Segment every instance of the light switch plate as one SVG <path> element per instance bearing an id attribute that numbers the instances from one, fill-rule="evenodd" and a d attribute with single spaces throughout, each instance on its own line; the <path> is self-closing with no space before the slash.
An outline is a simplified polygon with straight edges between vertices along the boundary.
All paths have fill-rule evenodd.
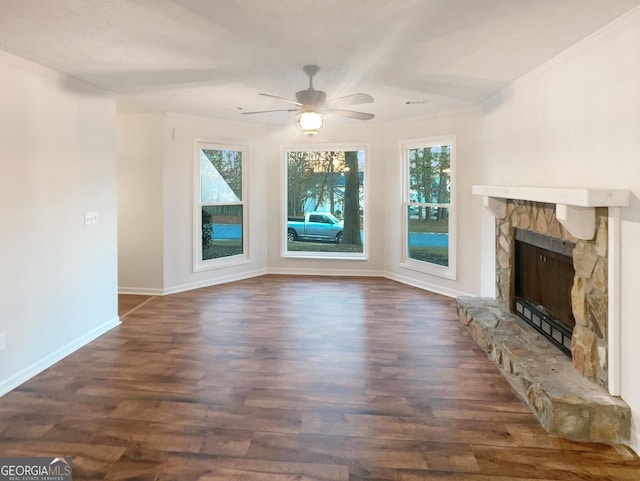
<path id="1" fill-rule="evenodd" d="M 85 225 L 96 224 L 98 221 L 98 212 L 86 212 L 85 215 Z"/>

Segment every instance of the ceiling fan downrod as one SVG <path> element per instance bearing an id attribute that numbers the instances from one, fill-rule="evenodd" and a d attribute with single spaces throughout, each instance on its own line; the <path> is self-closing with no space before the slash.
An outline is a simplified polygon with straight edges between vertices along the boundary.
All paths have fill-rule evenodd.
<path id="1" fill-rule="evenodd" d="M 319 71 L 319 67 L 316 65 L 307 65 L 302 68 L 305 73 L 309 78 L 309 88 L 313 90 L 313 78 L 317 73 Z"/>

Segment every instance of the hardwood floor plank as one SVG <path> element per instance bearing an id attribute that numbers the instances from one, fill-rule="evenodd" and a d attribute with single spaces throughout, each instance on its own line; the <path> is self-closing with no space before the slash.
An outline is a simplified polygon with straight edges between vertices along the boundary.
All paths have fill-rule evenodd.
<path id="1" fill-rule="evenodd" d="M 118 296 L 118 313 L 120 318 L 122 319 L 140 307 L 153 298 L 153 296 L 139 295 L 126 295 L 122 294 Z"/>
<path id="2" fill-rule="evenodd" d="M 516 393 L 458 323 L 454 300 L 385 279 L 275 276 L 270 275 L 163 297 L 121 298 L 121 309 L 127 309 L 122 324 L 0 399 L 0 453 L 4 456 L 73 456 L 74 480 L 205 481 L 220 480 L 307 481 L 460 480 L 469 481 L 640 480 L 640 460 L 626 447 L 574 442 L 548 436 Z"/>
<path id="3" fill-rule="evenodd" d="M 583 480 L 612 481 L 636 481 L 640 472 L 637 462 L 629 463 L 622 461 L 608 449 L 598 452 L 598 444 L 590 452 L 567 450 L 561 450 L 553 451 L 549 449 L 529 448 L 521 448 L 515 451 L 486 446 L 474 447 L 474 452 L 483 472 L 489 474 L 501 474 L 506 471 L 516 476 L 540 477 L 542 479 L 553 479 L 571 481 Z"/>
<path id="4" fill-rule="evenodd" d="M 275 476 L 279 479 L 291 480 L 304 479 L 319 481 L 349 481 L 349 469 L 346 465 L 306 463 L 275 461 L 245 457 L 214 457 L 207 455 L 185 455 L 180 453 L 169 455 L 167 461 L 159 468 L 163 471 L 157 479 L 166 481 L 171 480 L 196 480 L 200 481 L 211 475 L 216 476 L 224 475 L 229 477 L 220 479 L 231 479 L 257 481 Z"/>

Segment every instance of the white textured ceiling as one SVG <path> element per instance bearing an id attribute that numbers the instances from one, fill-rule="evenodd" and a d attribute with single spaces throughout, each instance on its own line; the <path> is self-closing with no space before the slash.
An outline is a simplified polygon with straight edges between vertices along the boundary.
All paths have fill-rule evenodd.
<path id="1" fill-rule="evenodd" d="M 79 78 L 157 110 L 255 122 L 290 122 L 293 114 L 282 113 L 241 116 L 240 111 L 287 108 L 286 102 L 257 95 L 261 92 L 294 99 L 295 91 L 307 88 L 307 79 L 301 66 L 312 63 L 321 66 L 313 84 L 331 98 L 358 92 L 370 93 L 376 102 L 351 108 L 376 114 L 376 121 L 390 121 L 461 108 L 477 103 L 638 5 L 638 0 L 0 0 L 0 49 Z M 71 81 L 64 88 L 78 88 Z M 359 122 L 349 118 L 340 122 Z"/>

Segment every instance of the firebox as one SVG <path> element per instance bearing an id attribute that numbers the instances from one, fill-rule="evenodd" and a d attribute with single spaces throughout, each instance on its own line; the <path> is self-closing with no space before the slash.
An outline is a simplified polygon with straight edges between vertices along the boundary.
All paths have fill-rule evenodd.
<path id="1" fill-rule="evenodd" d="M 575 274 L 573 263 L 573 251 L 575 243 L 533 232 L 515 228 L 515 270 L 513 308 L 515 313 L 571 358 L 571 339 L 575 321 L 572 310 L 571 291 Z"/>

